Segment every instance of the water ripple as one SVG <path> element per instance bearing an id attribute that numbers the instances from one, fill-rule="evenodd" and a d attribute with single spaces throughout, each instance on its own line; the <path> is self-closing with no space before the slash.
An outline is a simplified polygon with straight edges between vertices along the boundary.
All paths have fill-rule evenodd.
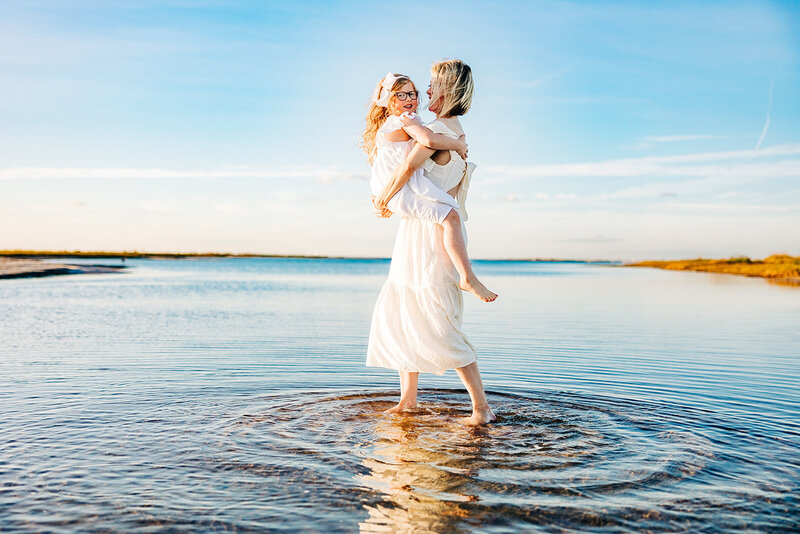
<path id="1" fill-rule="evenodd" d="M 299 477 L 310 484 L 285 484 L 286 493 L 294 487 L 306 488 L 295 497 L 326 501 L 332 507 L 342 499 L 327 494 L 334 488 L 352 487 L 369 517 L 359 524 L 364 531 L 378 531 L 404 525 L 423 531 L 467 530 L 477 521 L 486 532 L 494 528 L 544 526 L 555 520 L 564 527 L 580 529 L 621 526 L 663 530 L 673 523 L 713 521 L 715 530 L 735 528 L 745 514 L 751 518 L 747 525 L 775 529 L 788 526 L 766 511 L 790 505 L 791 493 L 781 490 L 774 479 L 759 471 L 764 465 L 758 461 L 736 479 L 742 483 L 733 489 L 719 483 L 729 465 L 741 469 L 747 463 L 733 457 L 747 448 L 732 450 L 730 444 L 705 437 L 710 421 L 668 407 L 579 397 L 531 396 L 491 393 L 489 397 L 500 419 L 497 424 L 482 428 L 465 428 L 456 421 L 465 414 L 465 395 L 460 391 L 438 390 L 424 392 L 425 403 L 414 414 L 386 415 L 381 412 L 393 404 L 397 396 L 381 393 L 335 396 L 318 392 L 259 402 L 221 427 L 241 454 L 275 454 L 289 475 L 294 457 L 305 467 Z M 237 469 L 275 474 L 276 465 L 237 463 Z M 717 427 L 713 430 L 741 443 L 751 439 Z M 784 472 L 786 490 L 796 477 Z"/>

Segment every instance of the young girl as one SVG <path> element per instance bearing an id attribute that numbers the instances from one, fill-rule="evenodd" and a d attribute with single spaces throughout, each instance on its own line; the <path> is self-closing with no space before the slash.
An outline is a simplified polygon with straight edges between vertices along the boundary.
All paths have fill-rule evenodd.
<path id="1" fill-rule="evenodd" d="M 363 134 L 363 146 L 372 165 L 370 184 L 373 197 L 380 195 L 392 179 L 394 171 L 402 164 L 415 141 L 434 150 L 454 150 L 463 156 L 466 152 L 466 144 L 462 137 L 456 140 L 444 135 L 435 133 L 423 126 L 416 115 L 419 92 L 407 76 L 389 73 L 377 84 L 366 120 L 366 128 Z M 435 186 L 419 169 L 389 201 L 387 207 L 393 213 L 429 221 L 439 225 L 443 228 L 445 243 L 455 243 L 447 248 L 447 253 L 459 274 L 461 288 L 472 293 L 485 302 L 494 301 L 498 296 L 486 288 L 478 279 L 472 270 L 467 254 L 463 230 L 456 199 Z"/>

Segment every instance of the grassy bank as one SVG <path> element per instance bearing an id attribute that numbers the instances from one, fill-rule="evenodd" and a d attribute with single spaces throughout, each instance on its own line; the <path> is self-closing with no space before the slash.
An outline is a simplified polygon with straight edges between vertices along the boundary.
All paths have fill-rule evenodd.
<path id="1" fill-rule="evenodd" d="M 219 253 L 210 252 L 198 253 L 171 253 L 128 251 L 91 251 L 69 250 L 53 251 L 21 250 L 0 250 L 0 257 L 19 258 L 106 258 L 117 259 L 122 258 L 155 259 L 209 258 L 223 258 L 240 257 L 245 258 L 264 257 L 287 258 L 323 258 L 327 256 L 281 255 L 247 254 Z"/>
<path id="2" fill-rule="evenodd" d="M 117 259 L 125 258 L 136 259 L 181 259 L 204 258 L 276 258 L 299 259 L 350 259 L 373 260 L 388 260 L 388 257 L 370 256 L 337 256 L 290 254 L 267 254 L 211 252 L 184 253 L 162 252 L 124 251 L 92 251 L 70 250 L 50 251 L 13 249 L 15 250 L 0 250 L 0 257 L 33 259 L 56 258 L 94 258 Z M 616 261 L 596 259 L 542 258 L 501 258 L 483 259 L 477 258 L 481 261 L 547 262 L 570 263 L 619 263 Z"/>
<path id="3" fill-rule="evenodd" d="M 734 274 L 775 279 L 800 279 L 800 256 L 794 257 L 787 255 L 773 255 L 761 260 L 753 260 L 747 257 L 738 257 L 727 259 L 701 259 L 666 261 L 646 261 L 626 264 L 627 266 L 660 268 L 670 270 L 684 270 Z"/>

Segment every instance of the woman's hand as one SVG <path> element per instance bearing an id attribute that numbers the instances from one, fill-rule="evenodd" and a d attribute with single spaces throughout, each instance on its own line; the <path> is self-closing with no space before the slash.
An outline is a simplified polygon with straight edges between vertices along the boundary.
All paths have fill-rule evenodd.
<path id="1" fill-rule="evenodd" d="M 462 159 L 466 160 L 468 156 L 468 146 L 465 140 L 465 134 L 462 134 L 457 140 L 458 145 L 456 151 L 462 158 Z"/>
<path id="2" fill-rule="evenodd" d="M 387 208 L 385 202 L 381 201 L 379 204 L 378 198 L 372 195 L 373 210 L 376 215 L 381 218 L 387 218 L 391 217 L 393 213 Z"/>

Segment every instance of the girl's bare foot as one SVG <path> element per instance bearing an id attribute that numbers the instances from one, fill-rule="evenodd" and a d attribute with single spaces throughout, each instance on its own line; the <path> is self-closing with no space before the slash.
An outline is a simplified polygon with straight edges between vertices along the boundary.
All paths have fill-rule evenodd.
<path id="1" fill-rule="evenodd" d="M 470 278 L 462 279 L 459 285 L 460 288 L 465 291 L 471 292 L 484 302 L 492 302 L 499 296 L 487 288 L 479 281 L 477 277 L 473 276 Z"/>
<path id="2" fill-rule="evenodd" d="M 399 413 L 405 410 L 415 410 L 419 407 L 416 402 L 409 402 L 401 401 L 395 406 L 384 411 L 383 413 Z"/>
<path id="3" fill-rule="evenodd" d="M 471 416 L 469 417 L 459 419 L 459 423 L 469 426 L 476 426 L 488 424 L 497 420 L 497 418 L 489 406 L 481 410 L 474 410 Z"/>

